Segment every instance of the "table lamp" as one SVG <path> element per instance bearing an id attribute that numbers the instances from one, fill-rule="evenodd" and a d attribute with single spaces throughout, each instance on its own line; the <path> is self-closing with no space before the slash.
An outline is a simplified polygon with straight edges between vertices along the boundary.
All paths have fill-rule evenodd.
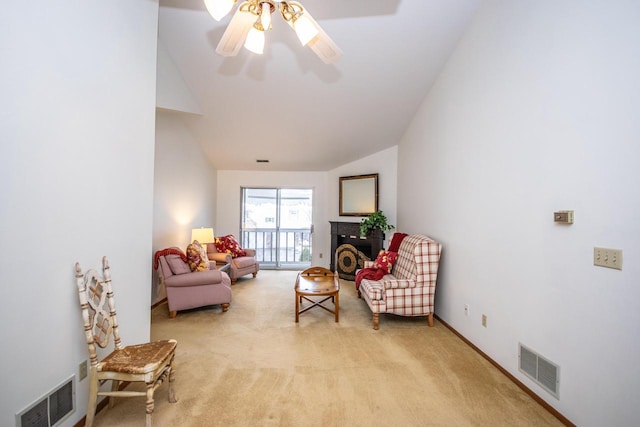
<path id="1" fill-rule="evenodd" d="M 197 240 L 206 250 L 206 244 L 210 243 L 214 243 L 214 232 L 213 228 L 200 228 L 196 229 L 192 229 L 191 241 Z"/>

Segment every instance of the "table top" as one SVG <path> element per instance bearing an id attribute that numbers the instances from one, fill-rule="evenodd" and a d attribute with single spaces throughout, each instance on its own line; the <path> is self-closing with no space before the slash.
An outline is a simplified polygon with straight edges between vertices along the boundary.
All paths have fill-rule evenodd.
<path id="1" fill-rule="evenodd" d="M 333 273 L 330 275 L 312 275 L 314 274 L 307 275 L 299 273 L 296 280 L 295 291 L 299 293 L 318 295 L 328 295 L 339 291 L 339 279 L 337 274 Z"/>
<path id="2" fill-rule="evenodd" d="M 226 272 L 228 273 L 230 269 L 230 264 L 228 263 L 216 263 L 215 268 L 220 271 Z"/>

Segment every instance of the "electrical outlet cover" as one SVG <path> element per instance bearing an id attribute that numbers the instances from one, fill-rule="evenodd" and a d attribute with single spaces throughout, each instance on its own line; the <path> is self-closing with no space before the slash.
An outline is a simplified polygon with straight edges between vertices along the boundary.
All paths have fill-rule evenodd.
<path id="1" fill-rule="evenodd" d="M 87 361 L 85 360 L 79 364 L 79 370 L 78 377 L 79 381 L 83 380 L 87 375 Z"/>

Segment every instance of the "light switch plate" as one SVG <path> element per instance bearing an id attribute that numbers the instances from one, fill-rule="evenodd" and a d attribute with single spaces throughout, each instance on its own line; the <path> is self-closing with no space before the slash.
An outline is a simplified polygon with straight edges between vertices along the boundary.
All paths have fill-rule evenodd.
<path id="1" fill-rule="evenodd" d="M 594 247 L 594 265 L 604 267 L 622 270 L 622 249 L 612 249 L 608 248 Z"/>

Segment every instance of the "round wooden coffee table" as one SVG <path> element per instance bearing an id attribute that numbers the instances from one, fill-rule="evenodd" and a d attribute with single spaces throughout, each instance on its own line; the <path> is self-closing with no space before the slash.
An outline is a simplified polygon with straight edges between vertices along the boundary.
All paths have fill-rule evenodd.
<path id="1" fill-rule="evenodd" d="M 299 323 L 299 315 L 315 307 L 319 307 L 335 315 L 335 322 L 339 322 L 339 277 L 337 273 L 322 267 L 312 267 L 298 273 L 294 289 L 295 291 L 295 322 Z M 330 299 L 334 304 L 334 310 L 329 308 L 322 304 Z M 303 299 L 311 303 L 305 307 L 302 306 Z M 320 298 L 325 297 L 320 300 L 313 300 L 312 297 Z"/>

